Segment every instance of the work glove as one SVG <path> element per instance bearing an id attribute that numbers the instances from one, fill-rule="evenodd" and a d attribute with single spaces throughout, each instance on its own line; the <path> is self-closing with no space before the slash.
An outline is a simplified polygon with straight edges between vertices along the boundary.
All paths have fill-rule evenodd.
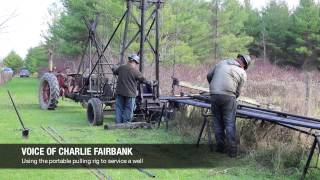
<path id="1" fill-rule="evenodd" d="M 156 80 L 153 81 L 153 86 L 158 85 L 158 81 Z"/>
<path id="2" fill-rule="evenodd" d="M 118 67 L 119 66 L 113 65 L 112 65 L 111 69 L 113 73 L 114 75 L 115 73 L 115 72 Z"/>
<path id="3" fill-rule="evenodd" d="M 152 82 L 150 81 L 145 81 L 145 84 L 151 86 L 152 86 Z"/>

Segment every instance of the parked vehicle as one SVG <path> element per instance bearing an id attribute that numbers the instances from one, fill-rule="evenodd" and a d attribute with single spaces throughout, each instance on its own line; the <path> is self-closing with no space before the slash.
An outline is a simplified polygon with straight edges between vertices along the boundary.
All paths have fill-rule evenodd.
<path id="1" fill-rule="evenodd" d="M 30 73 L 28 69 L 21 69 L 19 75 L 21 78 L 24 77 L 29 77 L 30 75 Z"/>
<path id="2" fill-rule="evenodd" d="M 6 73 L 13 73 L 13 72 L 12 68 L 6 67 L 4 67 L 2 71 Z"/>

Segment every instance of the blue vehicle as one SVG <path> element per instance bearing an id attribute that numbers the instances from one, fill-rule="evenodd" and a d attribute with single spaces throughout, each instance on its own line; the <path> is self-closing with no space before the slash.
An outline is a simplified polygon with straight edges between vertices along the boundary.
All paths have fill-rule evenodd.
<path id="1" fill-rule="evenodd" d="M 2 71 L 6 73 L 13 73 L 13 70 L 11 68 L 7 67 L 5 67 L 5 69 L 4 67 Z"/>
<path id="2" fill-rule="evenodd" d="M 21 78 L 24 77 L 29 77 L 30 75 L 30 73 L 28 69 L 23 68 L 22 70 L 21 68 L 19 75 Z"/>

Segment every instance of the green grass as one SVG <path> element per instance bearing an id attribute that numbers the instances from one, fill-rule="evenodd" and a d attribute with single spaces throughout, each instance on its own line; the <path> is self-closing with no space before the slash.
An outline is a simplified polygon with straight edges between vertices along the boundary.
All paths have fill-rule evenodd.
<path id="1" fill-rule="evenodd" d="M 166 131 L 163 129 L 112 130 L 108 131 L 104 130 L 102 126 L 98 127 L 89 126 L 86 120 L 86 114 L 84 109 L 77 103 L 67 100 L 60 100 L 57 110 L 51 111 L 46 111 L 39 109 L 37 93 L 38 85 L 38 80 L 31 78 L 17 78 L 7 84 L 0 87 L 0 143 L 4 144 L 9 143 L 21 143 L 25 144 L 34 143 L 54 143 L 56 142 L 39 127 L 44 126 L 50 126 L 57 130 L 69 143 L 156 143 L 186 143 L 194 142 L 194 140 L 183 138 L 174 131 Z M 214 162 L 214 167 L 206 169 L 147 169 L 155 175 L 157 179 L 191 179 L 189 180 L 200 179 L 235 180 L 241 179 L 245 180 L 250 179 L 297 179 L 299 176 L 299 172 L 290 175 L 274 173 L 267 169 L 259 168 L 247 158 L 242 158 L 232 159 L 225 155 L 212 153 L 208 158 Z M 0 169 L 0 179 L 84 179 L 97 179 L 86 169 L 22 169 Z M 115 179 L 150 179 L 149 177 L 135 169 L 104 169 L 105 173 Z M 31 129 L 30 136 L 28 139 L 21 138 L 20 126 L 13 108 L 11 104 L 6 91 L 10 90 L 25 123 L 27 127 Z M 111 123 L 114 117 L 105 118 L 105 122 Z M 311 175 L 316 178 L 317 173 Z M 197 155 L 194 156 L 196 161 Z"/>

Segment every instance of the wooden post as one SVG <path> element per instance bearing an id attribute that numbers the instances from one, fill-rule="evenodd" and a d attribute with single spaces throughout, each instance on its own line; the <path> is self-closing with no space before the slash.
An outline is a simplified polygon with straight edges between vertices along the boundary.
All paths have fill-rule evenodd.
<path id="1" fill-rule="evenodd" d="M 49 67 L 49 72 L 53 72 L 53 60 L 52 56 L 53 58 L 53 53 L 51 49 L 49 49 L 49 65 L 48 69 Z"/>
<path id="2" fill-rule="evenodd" d="M 309 114 L 309 107 L 310 91 L 310 73 L 308 72 L 304 72 L 304 77 L 305 77 L 304 81 L 305 87 L 305 112 L 304 111 L 305 116 L 308 116 Z"/>
<path id="3" fill-rule="evenodd" d="M 112 124 L 108 124 L 104 126 L 104 129 L 108 130 L 117 129 L 130 129 L 145 128 L 149 129 L 151 128 L 151 124 L 146 122 L 128 122 L 128 123 Z"/>
<path id="4" fill-rule="evenodd" d="M 4 73 L 0 72 L 0 86 L 3 82 L 2 83 L 3 78 L 3 75 L 2 74 Z"/>
<path id="5" fill-rule="evenodd" d="M 265 32 L 265 28 L 262 33 L 263 43 L 263 62 L 266 62 L 267 57 L 266 56 L 267 52 L 266 54 L 266 45 Z"/>

